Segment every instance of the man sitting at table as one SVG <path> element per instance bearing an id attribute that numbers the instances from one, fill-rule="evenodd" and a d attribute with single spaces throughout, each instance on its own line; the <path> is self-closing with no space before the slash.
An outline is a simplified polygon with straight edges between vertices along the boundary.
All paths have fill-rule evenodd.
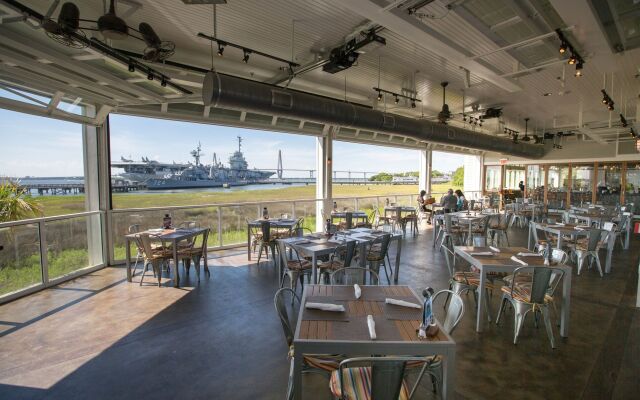
<path id="1" fill-rule="evenodd" d="M 443 207 L 445 213 L 455 212 L 456 210 L 457 202 L 457 198 L 454 194 L 453 190 L 449 188 L 447 194 L 442 197 L 440 202 Z"/>

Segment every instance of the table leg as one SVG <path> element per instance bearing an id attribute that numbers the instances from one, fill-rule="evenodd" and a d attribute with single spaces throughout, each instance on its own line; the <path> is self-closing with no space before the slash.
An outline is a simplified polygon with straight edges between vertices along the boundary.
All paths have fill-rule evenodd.
<path id="1" fill-rule="evenodd" d="M 436 242 L 439 229 L 439 225 L 438 225 L 436 217 L 434 216 L 432 220 L 433 230 L 433 246 L 435 249 L 436 245 Z"/>
<path id="2" fill-rule="evenodd" d="M 628 220 L 626 233 L 625 238 L 624 248 L 626 251 L 629 247 L 629 244 L 631 232 L 631 226 L 633 222 L 633 220 Z"/>
<path id="3" fill-rule="evenodd" d="M 469 246 L 473 246 L 472 229 L 472 224 L 473 223 L 469 222 L 469 230 L 467 242 Z"/>
<path id="4" fill-rule="evenodd" d="M 208 254 L 207 245 L 205 242 L 204 247 L 204 270 L 205 272 L 209 277 L 210 273 L 208 266 Z"/>
<path id="5" fill-rule="evenodd" d="M 563 244 L 564 240 L 563 235 L 561 231 L 559 231 L 558 236 L 557 244 L 557 248 L 561 250 L 563 249 Z"/>
<path id="6" fill-rule="evenodd" d="M 312 280 L 313 284 L 318 284 L 317 273 L 317 257 L 315 252 L 313 252 L 312 257 Z"/>
<path id="7" fill-rule="evenodd" d="M 177 251 L 177 247 L 178 245 L 177 240 L 173 240 L 172 243 L 173 252 L 174 268 L 174 278 L 175 276 L 174 283 L 174 287 L 179 287 L 179 269 Z"/>
<path id="8" fill-rule="evenodd" d="M 293 379 L 293 398 L 297 400 L 302 400 L 302 374 L 303 354 L 299 351 L 295 351 L 294 354 Z"/>
<path id="9" fill-rule="evenodd" d="M 567 268 L 564 275 L 563 280 L 563 294 L 561 310 L 561 316 L 560 335 L 563 337 L 569 337 L 570 307 L 571 285 L 571 269 Z"/>
<path id="10" fill-rule="evenodd" d="M 486 275 L 482 267 L 480 270 L 480 280 L 478 290 L 478 296 L 476 330 L 478 332 L 482 332 L 484 319 L 484 303 L 486 300 L 485 292 L 486 282 Z"/>
<path id="11" fill-rule="evenodd" d="M 247 247 L 248 261 L 251 261 L 251 230 L 249 225 L 247 225 Z"/>
<path id="12" fill-rule="evenodd" d="M 532 244 L 532 224 L 530 222 L 528 232 L 527 247 L 530 251 L 531 250 L 533 249 Z M 535 229 L 534 227 L 533 229 Z"/>
<path id="13" fill-rule="evenodd" d="M 131 256 L 130 243 L 130 239 L 126 237 L 125 238 L 125 259 L 127 276 L 127 280 L 128 282 L 132 282 L 131 264 L 130 260 Z M 144 271 L 144 267 L 143 265 L 143 269 Z"/>
<path id="14" fill-rule="evenodd" d="M 397 242 L 397 250 L 395 264 L 394 280 L 394 284 L 398 285 L 399 274 L 399 270 L 401 257 L 402 245 L 402 239 L 398 237 Z"/>
<path id="15" fill-rule="evenodd" d="M 608 273 L 607 274 L 611 272 L 611 268 L 612 254 L 615 246 L 615 242 L 616 236 L 612 234 L 610 234 L 608 238 L 607 251 L 607 255 L 605 265 L 605 273 Z"/>
<path id="16" fill-rule="evenodd" d="M 444 400 L 449 399 L 454 399 L 455 397 L 455 354 L 455 347 L 451 346 L 447 351 L 443 361 L 442 392 L 443 390 L 442 397 Z"/>

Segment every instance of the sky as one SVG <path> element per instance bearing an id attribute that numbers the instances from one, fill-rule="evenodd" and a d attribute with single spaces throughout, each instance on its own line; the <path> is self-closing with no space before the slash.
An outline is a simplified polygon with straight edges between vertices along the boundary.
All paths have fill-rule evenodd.
<path id="1" fill-rule="evenodd" d="M 181 162 L 192 161 L 189 153 L 201 142 L 204 163 L 210 163 L 214 152 L 225 164 L 237 145 L 236 135 L 243 137 L 242 149 L 250 167 L 272 169 L 277 167 L 278 151 L 282 149 L 283 169 L 301 169 L 306 170 L 315 168 L 315 137 L 238 128 L 116 115 L 110 115 L 111 160 L 120 160 L 121 156 L 138 160 L 143 156 L 163 162 Z M 0 109 L 0 176 L 79 176 L 83 174 L 81 128 L 79 124 L 23 114 Z M 419 151 L 341 142 L 334 142 L 334 171 L 401 172 L 418 170 Z M 452 171 L 463 164 L 464 156 L 450 153 L 434 153 L 433 168 L 443 171 Z M 304 172 L 290 171 L 285 176 L 309 176 Z M 338 177 L 347 175 L 338 173 Z"/>

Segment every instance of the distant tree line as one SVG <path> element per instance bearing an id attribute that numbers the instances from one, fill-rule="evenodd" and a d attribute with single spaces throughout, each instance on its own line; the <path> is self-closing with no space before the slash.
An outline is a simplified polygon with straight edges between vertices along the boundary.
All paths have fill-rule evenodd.
<path id="1" fill-rule="evenodd" d="M 419 177 L 419 171 L 409 171 L 411 172 L 394 173 L 382 172 L 378 174 L 372 176 L 368 179 L 371 181 L 392 182 L 393 177 Z M 437 170 L 432 170 L 431 176 L 435 178 L 436 177 L 441 177 L 445 174 Z"/>

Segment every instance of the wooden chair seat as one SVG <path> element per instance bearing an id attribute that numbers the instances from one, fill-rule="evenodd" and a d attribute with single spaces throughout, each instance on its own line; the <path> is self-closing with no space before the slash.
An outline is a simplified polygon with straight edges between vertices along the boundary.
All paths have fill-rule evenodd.
<path id="1" fill-rule="evenodd" d="M 507 294 L 510 294 L 513 299 L 522 302 L 526 303 L 530 303 L 532 282 L 524 280 L 519 283 L 517 281 L 513 287 L 513 294 L 511 291 L 511 286 L 502 286 L 501 291 Z M 545 302 L 549 302 L 553 301 L 553 297 L 547 294 L 545 297 Z M 520 279 L 517 280 L 520 281 Z"/>
<path id="2" fill-rule="evenodd" d="M 332 260 L 334 261 L 329 261 L 321 263 L 320 263 L 316 266 L 320 269 L 327 270 L 335 270 L 340 269 L 345 267 L 343 261 L 339 260 Z"/>
<path id="3" fill-rule="evenodd" d="M 293 271 L 297 271 L 308 270 L 312 268 L 312 264 L 309 260 L 301 259 L 299 263 L 297 260 L 287 260 L 287 266 L 289 270 Z"/>
<path id="4" fill-rule="evenodd" d="M 340 383 L 339 370 L 332 371 L 330 381 L 330 390 L 335 397 L 346 400 L 371 400 L 371 367 L 359 367 L 357 368 L 345 368 L 341 377 L 345 393 L 341 393 L 341 387 Z M 409 391 L 405 380 L 403 381 L 398 400 L 409 400 Z"/>

